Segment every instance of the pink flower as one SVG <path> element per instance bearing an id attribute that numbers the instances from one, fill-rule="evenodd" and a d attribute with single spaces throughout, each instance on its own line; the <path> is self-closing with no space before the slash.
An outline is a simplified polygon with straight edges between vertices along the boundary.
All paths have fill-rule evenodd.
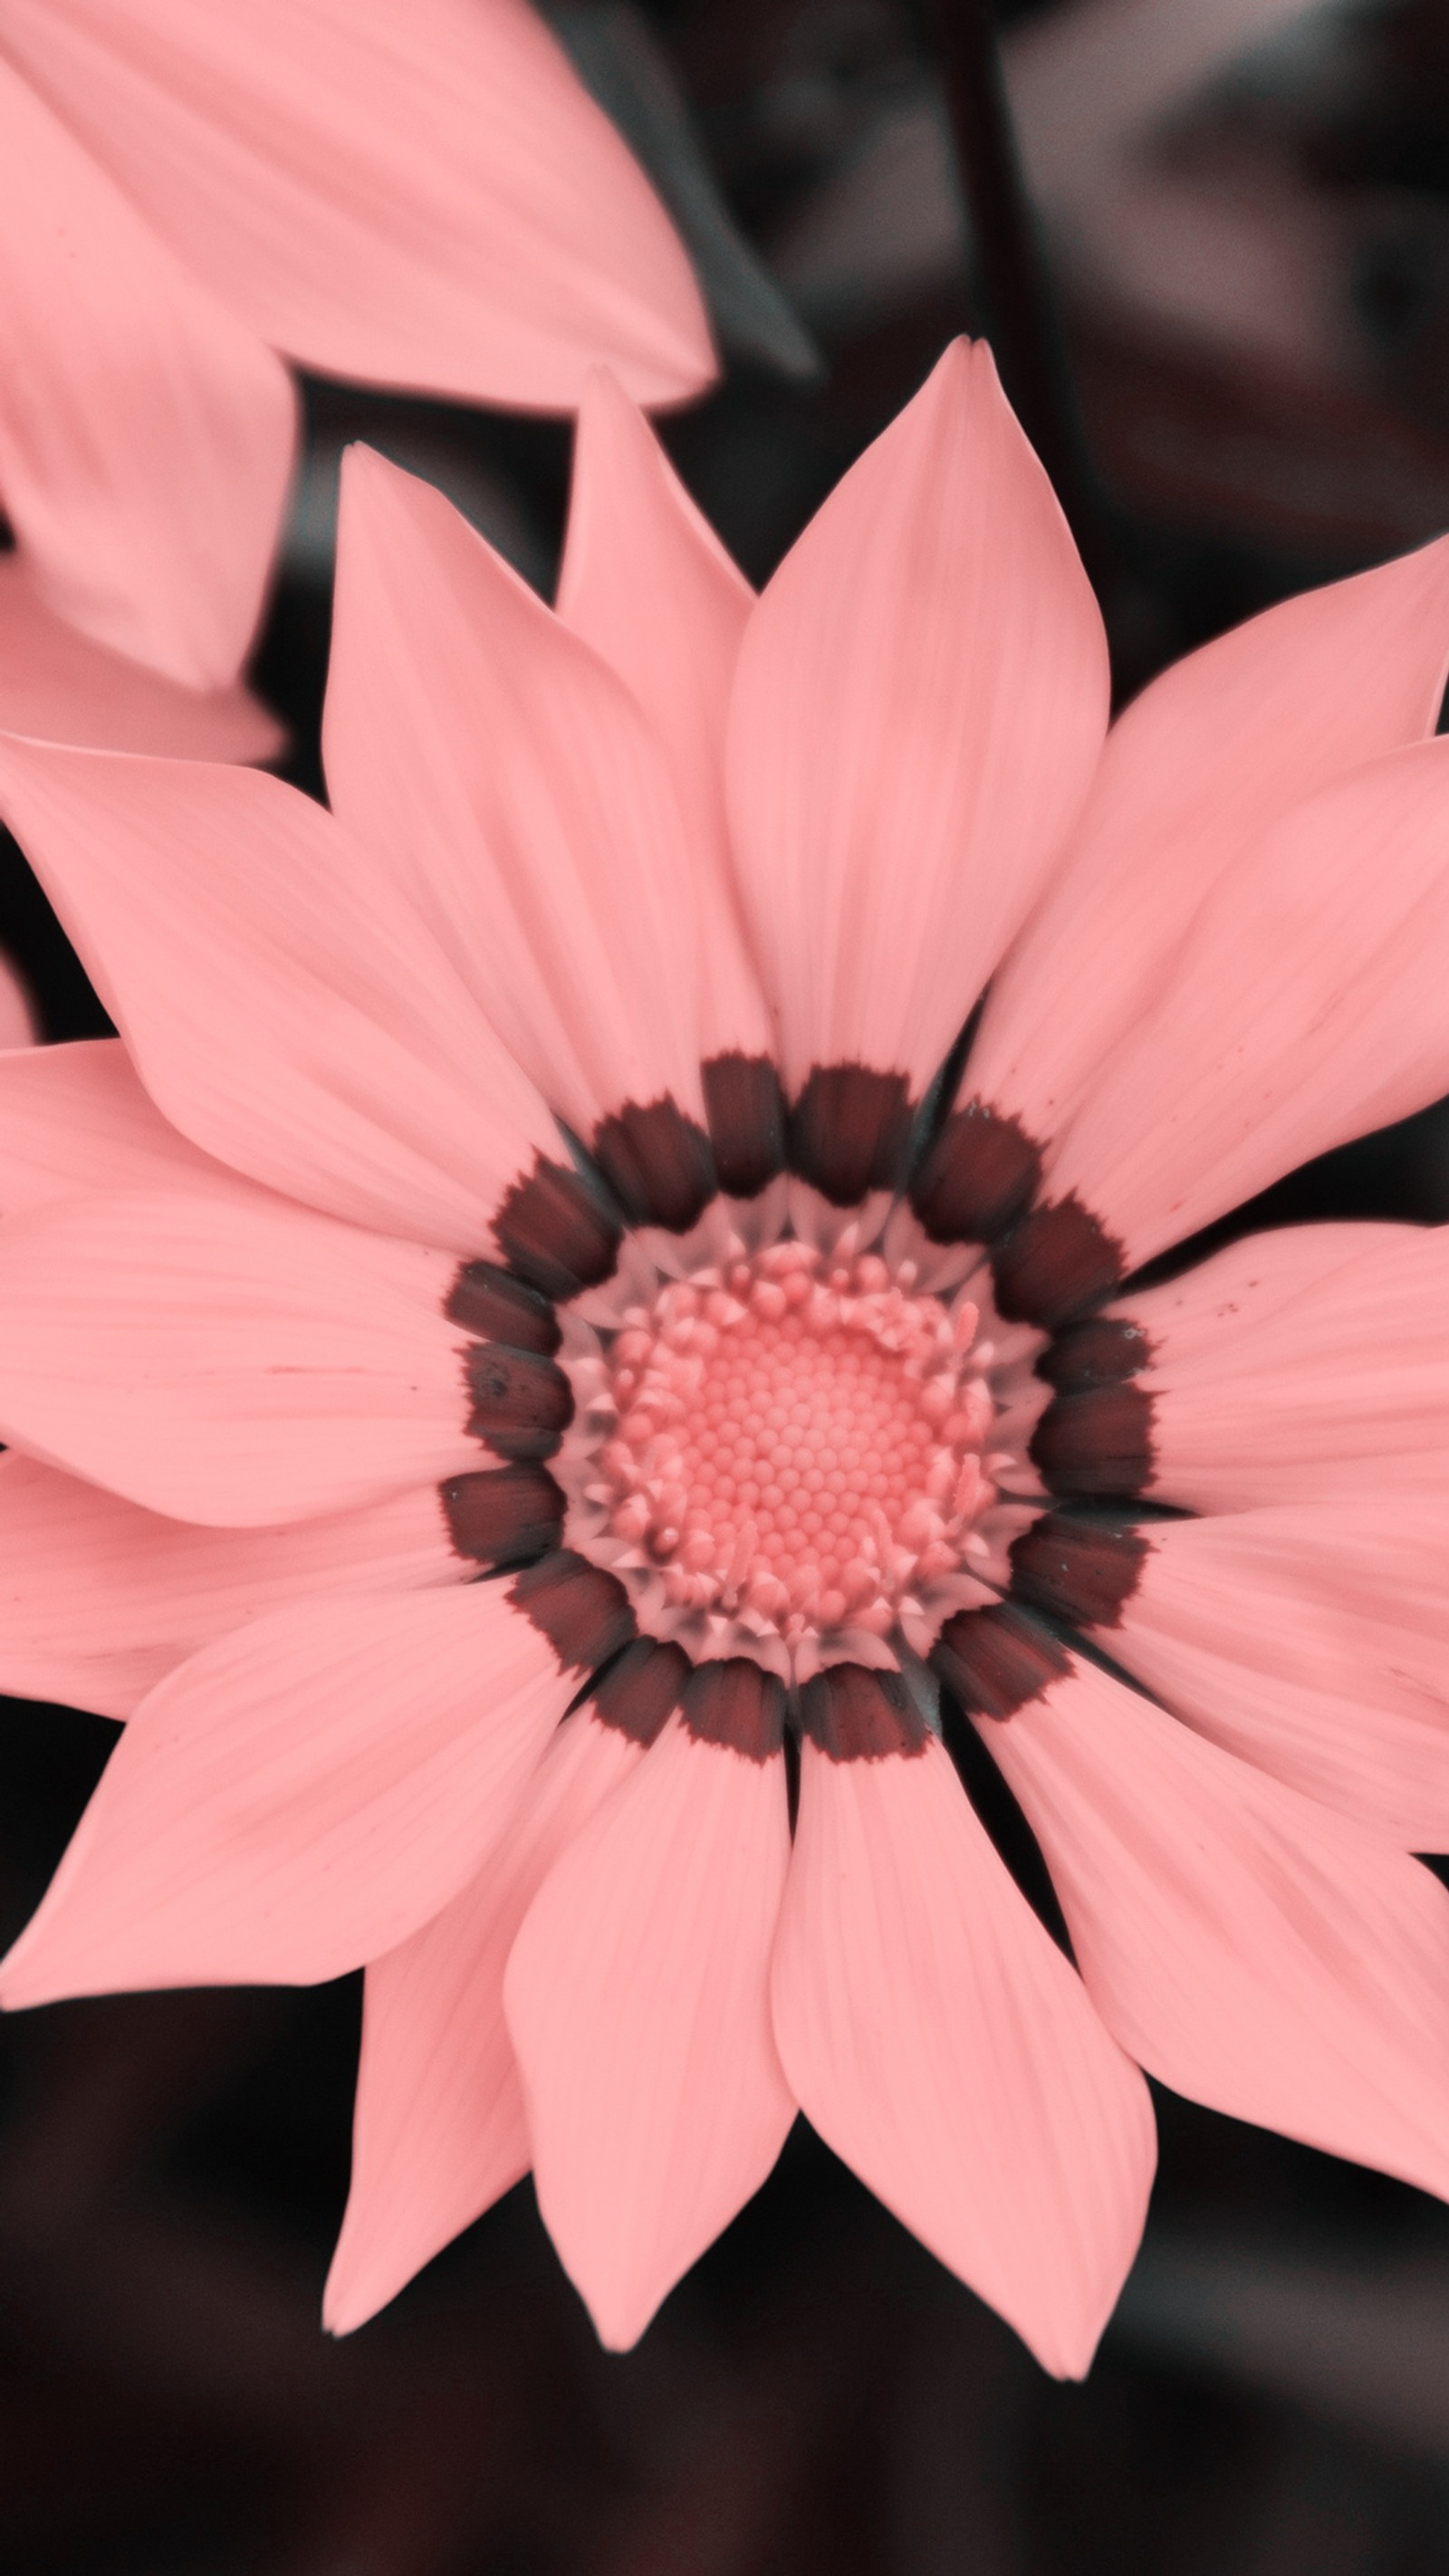
<path id="1" fill-rule="evenodd" d="M 47 1897 L 0 1975 L 7 2004 L 143 1984 L 368 1975 L 354 2177 L 327 2313 L 355 2325 L 531 2163 L 544 2216 L 607 2341 L 622 2345 L 770 2169 L 797 2106 L 909 2226 L 1063 2373 L 1083 2371 L 1139 2237 L 1154 2155 L 1143 2067 L 1195 2099 L 1449 2193 L 1449 1896 L 1410 1854 L 1449 1841 L 1444 1689 L 1449 1238 L 1403 1226 L 1315 1226 L 1250 1239 L 1155 1288 L 1128 1274 L 1284 1169 L 1449 1087 L 1449 743 L 1431 739 L 1449 632 L 1445 547 L 1275 609 L 1167 673 L 1107 735 L 1104 640 L 1066 528 L 981 349 L 962 345 L 843 481 L 756 604 L 608 379 L 586 403 L 558 614 L 546 610 L 433 491 L 362 451 L 349 463 L 325 746 L 333 813 L 256 773 L 5 744 L 2 800 L 118 1020 L 124 1041 L 1 1058 L 0 1425 L 0 1682 L 131 1718 Z M 937 1731 L 940 1680 L 972 1717 L 1038 1835 L 1071 1930 L 1073 1968 L 996 1858 Z M 989 979 L 968 1067 L 924 1155 L 910 1141 L 934 1075 Z"/>
<path id="2" fill-rule="evenodd" d="M 573 410 L 590 363 L 607 357 L 639 400 L 662 403 L 699 390 L 714 373 L 707 326 L 685 257 L 646 181 L 524 0 L 11 0 L 0 33 L 0 147 L 7 187 L 0 255 L 0 490 L 20 551 L 0 563 L 0 720 L 10 729 L 117 748 L 243 759 L 276 749 L 277 729 L 235 683 L 260 610 L 292 466 L 297 407 L 283 356 L 328 374 L 542 411 Z"/>

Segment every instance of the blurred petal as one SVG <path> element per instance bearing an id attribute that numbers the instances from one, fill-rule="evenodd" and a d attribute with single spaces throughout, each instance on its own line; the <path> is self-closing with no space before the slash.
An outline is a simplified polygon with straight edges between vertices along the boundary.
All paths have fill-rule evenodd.
<path id="1" fill-rule="evenodd" d="M 273 759 L 285 746 L 284 730 L 265 707 L 238 683 L 208 691 L 185 687 L 134 660 L 92 642 L 44 605 L 27 562 L 19 554 L 0 558 L 0 730 L 60 743 L 177 758 L 246 762 Z"/>
<path id="2" fill-rule="evenodd" d="M 0 802 L 73 938 L 154 1100 L 189 1137 L 239 1170 L 347 1219 L 476 1255 L 490 1250 L 489 1220 L 501 1196 L 538 1148 L 558 1149 L 552 1121 L 474 1007 L 425 920 L 320 806 L 273 778 L 240 769 L 52 749 L 0 742 Z"/>
<path id="3" fill-rule="evenodd" d="M 1449 2195 L 1449 1891 L 1385 1840 L 1228 1755 L 1095 1668 L 1083 1665 L 986 1737 L 1046 1855 L 1086 1987 L 1109 2029 L 1154 2077 L 1208 2106 Z"/>
<path id="4" fill-rule="evenodd" d="M 745 635 L 735 687 L 726 774 L 746 913 L 783 1026 L 785 1072 L 799 1086 L 813 1064 L 852 1061 L 908 1074 L 917 1093 L 933 1075 L 1054 862 L 1099 759 L 1107 712 L 1107 659 L 1100 618 L 1060 509 L 1000 390 L 988 347 L 960 342 L 947 351 L 925 388 L 842 479 L 764 590 Z"/>
<path id="5" fill-rule="evenodd" d="M 225 1185 L 225 1169 L 201 1153 L 163 1118 L 139 1083 L 119 1040 L 87 1040 L 0 1054 L 0 1212 L 7 1216 L 77 1193 L 112 1192 L 126 1186 L 152 1190 L 200 1178 Z"/>
<path id="6" fill-rule="evenodd" d="M 774 2025 L 787 2077 L 806 2115 L 839 2155 L 951 2269 L 1016 2327 L 1048 2370 L 1082 2376 L 1138 2246 L 1156 2157 L 1152 2110 L 1142 2078 L 1101 2026 L 1076 1975 L 1020 1895 L 971 1809 L 942 1745 L 930 1739 L 917 1757 L 833 1762 L 807 1741 L 803 1747 L 800 1813 L 773 1967 Z"/>
<path id="7" fill-rule="evenodd" d="M 5 227 L 0 232 L 0 492 L 50 608 L 95 640 L 196 689 L 216 689 L 233 680 L 257 621 L 291 467 L 296 406 L 280 363 L 192 277 L 16 72 L 0 58 L 0 148 L 7 174 Z"/>
<path id="8" fill-rule="evenodd" d="M 670 1092 L 682 1109 L 699 1113 L 697 854 L 686 840 L 665 757 L 626 690 L 433 488 L 357 447 L 346 457 L 324 746 L 332 807 L 375 866 L 403 880 L 504 1042 L 554 1108 L 586 1137 L 602 1114 Z"/>
<path id="9" fill-rule="evenodd" d="M 1150 1357 L 1138 1380 L 1152 1398 L 1153 1495 L 1207 1512 L 1294 1501 L 1348 1500 L 1401 1487 L 1449 1493 L 1449 1232 L 1418 1227 L 1343 1223 L 1311 1225 L 1247 1237 L 1166 1285 L 1133 1294 L 1108 1312 L 1132 1320 L 1146 1337 Z"/>
<path id="10" fill-rule="evenodd" d="M 1152 1005 L 1206 894 L 1275 818 L 1350 768 L 1433 733 L 1449 664 L 1449 539 L 1416 554 L 1277 605 L 1173 665 L 1148 687 L 1113 726 L 1065 868 L 1044 896 L 992 987 L 961 1090 L 1014 1115 L 1039 1139 L 1054 1134 L 1113 1049 Z"/>
<path id="11" fill-rule="evenodd" d="M 1224 1748 L 1414 1851 L 1449 1850 L 1449 1607 L 1443 1578 L 1449 1559 L 1449 1476 L 1437 1497 L 1413 1502 L 1370 1490 L 1352 1505 L 1306 1505 L 1153 1525 L 1136 1586 L 1107 1642 L 1123 1663 L 1196 1730 Z"/>
<path id="12" fill-rule="evenodd" d="M 322 1593 L 402 1591 L 461 1580 L 473 1572 L 450 1547 L 436 1488 L 414 1488 L 359 1510 L 271 1530 L 218 1530 L 162 1517 L 12 1451 L 0 1458 L 0 1691 L 127 1717 L 154 1686 L 206 1643 L 264 1613 Z"/>
<path id="13" fill-rule="evenodd" d="M 8 2009 L 74 1994 L 161 1985 L 323 1981 L 393 1947 L 449 1900 L 497 1842 L 571 1691 L 548 1644 L 495 1586 L 414 1595 L 317 1600 L 261 1618 L 205 1649 L 151 1693 L 122 1735 L 41 1906 L 0 1969 L 0 1998 Z"/>
<path id="14" fill-rule="evenodd" d="M 558 585 L 558 618 L 588 642 L 630 688 L 668 757 L 673 783 L 699 858 L 695 872 L 702 919 L 699 1053 L 705 1058 L 729 1049 L 768 1053 L 772 1035 L 756 971 L 747 956 L 729 852 L 723 786 L 725 724 L 734 670 L 754 595 L 683 487 L 644 417 L 602 369 L 589 379 L 578 421 L 566 545 Z"/>
<path id="15" fill-rule="evenodd" d="M 1193 923 L 1192 936 L 1048 1155 L 1048 1186 L 1055 1199 L 1074 1191 L 1124 1246 L 1128 1269 L 1183 1238 L 1309 1157 L 1422 1107 L 1449 1089 L 1449 1034 L 1444 1011 L 1442 962 L 1449 924 L 1449 741 L 1434 740 L 1384 756 L 1292 809 L 1226 871 Z"/>
<path id="16" fill-rule="evenodd" d="M 509 1962 L 505 1989 L 508 2021 L 522 2079 L 540 2209 L 557 2249 L 609 2348 L 632 2345 L 670 2288 L 761 2184 L 776 2160 L 795 2112 L 771 2038 L 766 1981 L 789 1848 L 784 1765 L 778 1754 L 761 1763 L 689 1735 L 675 1716 L 628 1780 L 567 1848 L 532 1905 Z"/>
<path id="17" fill-rule="evenodd" d="M 5 15 L 4 45 L 173 247 L 261 338 L 322 372 L 540 409 L 572 408 L 589 362 L 607 356 L 640 399 L 663 402 L 700 390 L 715 372 L 707 325 L 686 257 L 648 184 L 537 16 L 515 0 L 251 0 L 198 9 L 187 0 L 14 0 Z"/>
<path id="18" fill-rule="evenodd" d="M 530 2155 L 522 2095 L 503 2013 L 503 1977 L 514 1939 L 537 1890 L 558 1856 L 639 1760 L 641 1747 L 581 1711 L 556 1731 L 500 1849 L 486 1869 L 411 1939 L 368 1967 L 355 2118 L 351 2191 L 324 2301 L 324 2320 L 334 2332 L 349 2331 L 387 2303 L 420 2267 L 527 2170 Z"/>
<path id="19" fill-rule="evenodd" d="M 460 1332 L 443 1317 L 454 1266 L 431 1251 L 360 1232 L 235 1182 L 171 1192 L 63 1200 L 0 1225 L 0 1436 L 44 1460 L 163 1513 L 220 1525 L 260 1526 L 343 1510 L 483 1464 L 486 1454 L 467 1434 Z"/>

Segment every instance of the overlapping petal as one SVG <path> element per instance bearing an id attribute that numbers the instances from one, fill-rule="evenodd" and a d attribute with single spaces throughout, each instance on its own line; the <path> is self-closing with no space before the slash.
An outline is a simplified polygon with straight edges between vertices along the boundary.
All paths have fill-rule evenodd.
<path id="1" fill-rule="evenodd" d="M 605 2344 L 632 2345 L 668 2290 L 767 2176 L 795 2114 L 770 2031 L 767 1974 L 790 1846 L 782 1759 L 758 1763 L 689 1735 L 675 1716 L 633 1774 L 572 1842 L 534 1900 L 513 1951 L 504 1987 L 508 2023 L 521 2074 L 540 2208 L 563 2263 L 586 2300 Z"/>
<path id="2" fill-rule="evenodd" d="M 362 448 L 346 459 L 324 748 L 333 809 L 380 876 L 386 870 L 407 885 L 515 1058 L 557 1111 L 586 1136 L 602 1115 L 670 1093 L 680 1108 L 699 1115 L 701 917 L 696 882 L 710 855 L 689 842 L 664 753 L 622 682 L 535 595 L 437 491 Z"/>
<path id="3" fill-rule="evenodd" d="M 420 1590 L 475 1573 L 451 1549 L 436 1489 L 414 1487 L 357 1510 L 275 1528 L 221 1530 L 161 1516 L 13 1451 L 0 1458 L 0 1689 L 14 1695 L 61 1702 L 124 1720 L 156 1684 L 206 1644 L 257 1616 L 324 1593 Z"/>
<path id="4" fill-rule="evenodd" d="M 156 670 L 92 641 L 44 604 L 27 561 L 19 554 L 0 556 L 0 730 L 55 742 L 186 759 L 259 761 L 275 757 L 284 747 L 284 729 L 239 682 L 204 691 L 182 686 Z"/>
<path id="5" fill-rule="evenodd" d="M 1056 860 L 1100 756 L 1107 714 L 1107 657 L 1099 615 L 1057 501 L 1001 393 L 988 347 L 958 342 L 943 357 L 925 388 L 844 477 L 777 570 L 749 620 L 736 677 L 727 760 L 729 800 L 747 919 L 781 1023 L 787 1079 L 799 1086 L 814 1063 L 852 1061 L 907 1074 L 918 1092 L 932 1076 Z"/>
<path id="6" fill-rule="evenodd" d="M 530 2154 L 523 2100 L 503 2011 L 504 1974 L 512 1944 L 537 1890 L 562 1851 L 636 1765 L 642 1748 L 581 1712 L 560 1727 L 529 1784 L 502 1851 L 413 1938 L 368 1968 L 355 2119 L 351 2191 L 327 2286 L 323 2316 L 335 2332 L 354 2328 L 394 2296 L 415 2271 L 527 2170 Z"/>
<path id="7" fill-rule="evenodd" d="M 1432 733 L 1449 668 L 1449 539 L 1412 555 L 1277 605 L 1169 667 L 1114 724 L 1066 862 L 994 980 L 962 1088 L 1021 1121 L 1035 1137 L 1053 1136 L 1172 970 L 1197 909 L 1221 876 L 1278 816 L 1353 767 Z"/>
<path id="8" fill-rule="evenodd" d="M 990 1734 L 990 1746 L 1043 1846 L 1086 1987 L 1109 2029 L 1151 2075 L 1210 2107 L 1393 2173 L 1443 2195 L 1449 2183 L 1449 1895 L 1424 1868 L 1381 1837 L 1221 1750 L 1107 1675 L 1084 1665 Z"/>
<path id="9" fill-rule="evenodd" d="M 1449 1236 L 1440 1230 L 1390 1225 L 1323 1224 L 1247 1237 L 1165 1285 L 1135 1293 L 1108 1312 L 1133 1319 L 1147 1336 L 1150 1356 L 1139 1381 L 1153 1397 L 1151 1491 L 1162 1499 L 1206 1511 L 1372 1496 L 1402 1489 L 1438 1495 L 1449 1491 L 1449 1351 L 1445 1337 Z"/>
<path id="10" fill-rule="evenodd" d="M 0 1226 L 0 1436 L 39 1458 L 153 1510 L 214 1525 L 260 1527 L 349 1509 L 482 1464 L 487 1454 L 463 1431 L 468 1412 L 457 1331 L 442 1314 L 454 1265 L 426 1249 L 363 1233 L 231 1180 L 185 1190 L 63 1199 Z"/>
<path id="11" fill-rule="evenodd" d="M 122 1045 L 117 1040 L 88 1040 L 0 1053 L 0 1213 L 10 1216 L 55 1199 L 92 1191 L 183 1186 L 191 1180 L 225 1184 L 225 1169 L 203 1154 L 163 1118 L 137 1079 Z"/>
<path id="12" fill-rule="evenodd" d="M 607 354 L 641 400 L 666 401 L 700 390 L 714 372 L 707 323 L 685 256 L 658 202 L 609 123 L 583 92 L 552 36 L 521 0 L 255 0 L 210 9 L 167 0 L 16 0 L 5 12 L 3 47 L 171 246 L 259 338 L 324 372 L 546 410 L 573 407 L 589 362 Z"/>
<path id="13" fill-rule="evenodd" d="M 485 1023 L 421 912 L 326 812 L 277 780 L 240 769 L 62 750 L 12 741 L 0 744 L 0 806 L 53 897 L 153 1099 L 188 1137 L 241 1171 L 352 1221 L 476 1255 L 490 1250 L 489 1220 L 507 1186 L 558 1138 L 543 1105 Z"/>
<path id="14" fill-rule="evenodd" d="M 374 1599 L 324 1597 L 262 1618 L 209 1646 L 151 1693 L 122 1735 L 44 1901 L 0 1970 L 0 1999 L 8 2006 L 148 1985 L 325 1980 L 394 1947 L 447 1902 L 495 1846 L 571 1692 L 548 1643 L 497 1587 L 479 1586 Z"/>
<path id="15" fill-rule="evenodd" d="M 1066 2377 L 1084 2374 L 1140 2237 L 1155 2160 L 1155 2134 L 1146 2085 L 1098 2020 L 1078 1979 L 1015 1887 L 968 1804 L 945 1751 L 933 1738 L 918 1758 L 832 1763 L 809 1742 L 803 1747 L 800 1815 L 773 1968 L 774 2025 L 788 2081 L 815 2128 L 910 2228 L 1019 2330 L 1048 2369 Z"/>

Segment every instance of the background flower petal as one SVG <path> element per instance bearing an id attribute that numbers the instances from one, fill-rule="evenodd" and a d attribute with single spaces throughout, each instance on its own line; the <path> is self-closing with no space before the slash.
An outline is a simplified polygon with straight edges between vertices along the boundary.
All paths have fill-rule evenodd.
<path id="1" fill-rule="evenodd" d="M 138 661 L 94 642 L 44 604 L 27 561 L 18 554 L 0 558 L 0 730 L 62 743 L 179 758 L 250 762 L 274 758 L 285 747 L 285 731 L 269 711 L 238 682 L 208 691 L 184 686 Z"/>
<path id="2" fill-rule="evenodd" d="M 446 1903 L 496 1843 L 570 1693 L 548 1643 L 494 1586 L 371 1599 L 323 1598 L 261 1618 L 205 1649 L 152 1692 L 122 1734 L 43 1903 L 0 1969 L 0 1997 L 7 2007 L 131 1987 L 238 1982 L 317 1983 L 393 1947 Z"/>
<path id="3" fill-rule="evenodd" d="M 1083 2375 L 1139 2243 L 1155 2161 L 1153 2112 L 1141 2076 L 1102 2027 L 1078 1978 L 1017 1890 L 970 1807 L 943 1748 L 932 1739 L 919 1757 L 833 1763 L 808 1742 L 803 1746 L 800 1813 L 771 1977 L 775 2027 L 786 2075 L 803 2109 L 827 2142 L 936 2254 L 1017 2328 L 1046 2368 L 1061 2376 Z"/>
<path id="4" fill-rule="evenodd" d="M 918 1092 L 934 1073 L 1054 863 L 1088 786 L 1105 734 L 1108 682 L 1105 640 L 1095 602 L 1058 504 L 1001 391 L 988 347 L 956 342 L 918 395 L 837 485 L 766 587 L 748 625 L 736 677 L 726 768 L 746 916 L 781 1020 L 787 1078 L 798 1087 L 813 1064 L 852 1060 L 909 1074 Z"/>
<path id="5" fill-rule="evenodd" d="M 700 390 L 715 372 L 707 324 L 687 260 L 659 203 L 612 127 L 584 92 L 545 25 L 515 0 L 231 0 L 220 10 L 165 0 L 18 0 L 5 15 L 4 46 L 175 249 L 261 338 L 323 372 L 546 410 L 574 405 L 589 361 L 607 355 L 641 399 L 664 402 Z"/>

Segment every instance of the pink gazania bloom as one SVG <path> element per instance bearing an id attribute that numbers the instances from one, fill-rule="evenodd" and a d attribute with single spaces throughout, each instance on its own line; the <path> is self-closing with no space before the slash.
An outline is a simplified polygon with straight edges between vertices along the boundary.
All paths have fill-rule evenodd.
<path id="1" fill-rule="evenodd" d="M 849 474 L 754 601 L 611 380 L 585 403 L 558 610 L 549 611 L 434 492 L 364 451 L 349 460 L 325 738 L 331 813 L 259 773 L 5 743 L 0 798 L 114 1013 L 122 1040 L 0 1058 L 1 1683 L 130 1718 L 50 1891 L 0 1974 L 6 2004 L 150 1984 L 367 1975 L 354 2174 L 326 2315 L 355 2326 L 531 2164 L 544 2218 L 606 2341 L 622 2346 L 772 2167 L 796 2109 L 1056 2373 L 1082 2372 L 1138 2242 L 1154 2161 L 1146 2070 L 1190 2097 L 1449 2194 L 1449 1895 L 1411 1854 L 1449 1842 L 1445 1555 L 1449 1532 L 1449 1236 L 1388 1224 L 1313 1225 L 1250 1238 L 1155 1287 L 1131 1275 L 1284 1170 L 1449 1088 L 1449 742 L 1431 739 L 1449 639 L 1449 552 L 1442 546 L 1273 610 L 1159 678 L 1109 733 L 1103 631 L 1065 524 L 980 347 L 960 345 Z M 1037 1834 L 1069 1925 L 1075 1966 L 1044 1931 L 975 1816 L 940 1731 L 974 1723 Z M 927 1123 L 933 1080 L 985 988 L 967 1069 Z"/>
<path id="2" fill-rule="evenodd" d="M 574 410 L 590 363 L 606 358 L 639 401 L 665 403 L 699 391 L 715 373 L 708 328 L 686 257 L 647 181 L 526 0 L 8 0 L 0 18 L 0 502 L 19 544 L 0 564 L 0 727 L 70 742 L 229 759 L 259 758 L 279 747 L 277 727 L 236 681 L 259 617 L 293 464 L 297 402 L 283 357 L 331 375 L 533 411 Z"/>

